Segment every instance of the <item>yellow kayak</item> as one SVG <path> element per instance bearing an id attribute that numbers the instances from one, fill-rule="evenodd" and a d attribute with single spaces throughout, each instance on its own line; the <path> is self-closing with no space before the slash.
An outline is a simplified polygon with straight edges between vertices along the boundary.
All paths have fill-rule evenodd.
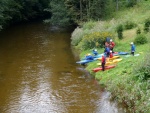
<path id="1" fill-rule="evenodd" d="M 111 62 L 106 62 L 105 66 L 109 66 L 110 65 L 115 64 L 117 63 Z M 97 63 L 97 65 L 101 66 L 101 63 Z"/>
<path id="2" fill-rule="evenodd" d="M 114 56 L 111 58 L 106 58 L 109 60 L 113 60 L 120 57 L 121 56 Z M 98 60 L 101 60 L 103 58 L 98 58 Z"/>
<path id="3" fill-rule="evenodd" d="M 116 63 L 121 61 L 123 59 L 119 58 L 121 59 L 114 59 L 113 62 Z"/>
<path id="4" fill-rule="evenodd" d="M 123 59 L 114 59 L 114 60 L 106 62 L 105 66 L 106 66 L 110 65 L 115 64 Z M 101 65 L 101 63 L 97 63 L 97 65 Z"/>

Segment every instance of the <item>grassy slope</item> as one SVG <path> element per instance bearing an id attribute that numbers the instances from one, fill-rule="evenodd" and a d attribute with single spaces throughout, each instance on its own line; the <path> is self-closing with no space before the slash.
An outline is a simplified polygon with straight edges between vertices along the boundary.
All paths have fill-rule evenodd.
<path id="1" fill-rule="evenodd" d="M 141 46 L 136 46 L 136 53 L 140 53 L 140 56 L 136 57 L 131 57 L 125 58 L 124 56 L 120 56 L 124 59 L 123 60 L 117 64 L 115 68 L 104 72 L 97 72 L 96 74 L 91 71 L 94 68 L 99 66 L 95 65 L 100 61 L 89 63 L 86 69 L 90 71 L 95 77 L 97 79 L 100 81 L 100 84 L 104 84 L 107 88 L 120 103 L 125 103 L 130 111 L 133 112 L 141 112 L 146 113 L 150 112 L 150 107 L 149 102 L 150 98 L 150 91 L 146 89 L 146 91 L 141 84 L 145 83 L 141 83 L 135 79 L 135 76 L 133 72 L 136 67 L 144 60 L 145 54 L 149 51 L 147 51 L 149 47 L 149 42 L 148 44 L 140 45 Z M 107 24 L 107 27 L 111 26 L 113 32 L 113 28 L 119 23 L 123 23 L 127 21 L 132 21 L 136 23 L 142 30 L 144 25 L 144 20 L 149 17 L 150 17 L 150 2 L 148 1 L 144 2 L 139 5 L 138 5 L 133 8 L 126 10 L 118 12 L 114 15 L 113 22 L 112 22 L 112 18 L 111 20 L 107 20 L 106 23 L 110 23 L 111 23 L 110 25 Z M 116 38 L 115 42 L 117 44 L 115 48 L 115 51 L 125 51 L 129 52 L 130 50 L 130 42 L 133 41 L 136 35 L 136 31 L 137 27 L 135 29 L 127 30 L 123 32 L 124 39 L 120 41 Z M 91 52 L 91 50 L 87 50 L 82 52 L 80 56 L 82 56 L 82 57 L 87 53 Z M 104 49 L 98 49 L 98 52 L 102 53 Z M 150 34 L 147 34 L 148 39 L 150 36 Z M 112 24 L 113 23 L 114 27 Z"/>

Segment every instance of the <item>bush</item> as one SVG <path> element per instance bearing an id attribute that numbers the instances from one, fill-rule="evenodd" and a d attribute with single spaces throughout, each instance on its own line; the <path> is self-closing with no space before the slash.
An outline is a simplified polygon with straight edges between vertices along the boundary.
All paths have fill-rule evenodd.
<path id="1" fill-rule="evenodd" d="M 132 6 L 136 5 L 136 0 L 131 0 L 126 3 L 126 7 L 134 7 Z"/>
<path id="2" fill-rule="evenodd" d="M 137 26 L 136 25 L 136 24 L 132 22 L 128 21 L 127 21 L 124 26 L 125 29 L 131 29 Z"/>
<path id="3" fill-rule="evenodd" d="M 90 30 L 91 29 L 96 25 L 96 22 L 90 21 L 88 22 L 86 22 L 83 26 L 84 31 L 86 29 Z"/>
<path id="4" fill-rule="evenodd" d="M 82 39 L 83 37 L 83 30 L 82 29 L 77 27 L 73 33 L 72 32 L 71 40 L 71 44 L 75 46 L 77 46 Z"/>
<path id="5" fill-rule="evenodd" d="M 141 29 L 139 27 L 136 31 L 137 36 L 139 34 L 141 34 Z"/>
<path id="6" fill-rule="evenodd" d="M 144 44 L 148 42 L 148 41 L 145 35 L 141 34 L 140 34 L 138 35 L 137 35 L 134 41 L 135 44 Z"/>
<path id="7" fill-rule="evenodd" d="M 150 53 L 148 53 L 144 59 L 144 61 L 139 64 L 135 69 L 134 72 L 137 78 L 141 81 L 147 80 L 150 79 L 150 61 L 149 57 Z"/>
<path id="8" fill-rule="evenodd" d="M 150 28 L 150 18 L 149 18 L 145 20 L 144 29 L 145 32 L 149 32 Z"/>
<path id="9" fill-rule="evenodd" d="M 123 32 L 122 34 L 123 30 L 123 25 L 121 24 L 117 26 L 117 30 L 118 36 L 119 39 L 123 39 Z"/>
<path id="10" fill-rule="evenodd" d="M 89 34 L 85 35 L 79 44 L 79 46 L 78 47 L 83 50 L 95 48 L 102 47 L 104 47 L 104 43 L 107 37 L 112 37 L 112 34 L 108 32 L 96 32 Z"/>

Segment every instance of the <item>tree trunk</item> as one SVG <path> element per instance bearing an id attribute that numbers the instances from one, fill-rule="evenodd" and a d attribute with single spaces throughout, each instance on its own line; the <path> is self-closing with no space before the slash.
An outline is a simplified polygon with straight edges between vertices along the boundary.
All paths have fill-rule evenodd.
<path id="1" fill-rule="evenodd" d="M 119 3 L 118 5 L 118 0 L 116 0 L 116 9 L 118 12 Z"/>
<path id="2" fill-rule="evenodd" d="M 83 19 L 82 14 L 82 0 L 80 0 L 80 20 L 82 20 Z"/>

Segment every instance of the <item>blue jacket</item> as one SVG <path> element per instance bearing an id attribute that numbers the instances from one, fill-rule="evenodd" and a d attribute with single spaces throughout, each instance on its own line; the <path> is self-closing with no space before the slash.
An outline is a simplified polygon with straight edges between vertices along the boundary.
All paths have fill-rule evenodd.
<path id="1" fill-rule="evenodd" d="M 131 46 L 131 52 L 135 52 L 135 45 L 133 43 Z"/>
<path id="2" fill-rule="evenodd" d="M 97 56 L 98 52 L 94 50 L 92 51 L 95 56 L 96 54 Z"/>
<path id="3" fill-rule="evenodd" d="M 88 55 L 87 57 L 86 55 L 86 60 L 93 60 L 94 59 L 92 55 Z"/>
<path id="4" fill-rule="evenodd" d="M 106 47 L 104 52 L 109 53 L 110 52 L 110 48 L 108 47 Z"/>

